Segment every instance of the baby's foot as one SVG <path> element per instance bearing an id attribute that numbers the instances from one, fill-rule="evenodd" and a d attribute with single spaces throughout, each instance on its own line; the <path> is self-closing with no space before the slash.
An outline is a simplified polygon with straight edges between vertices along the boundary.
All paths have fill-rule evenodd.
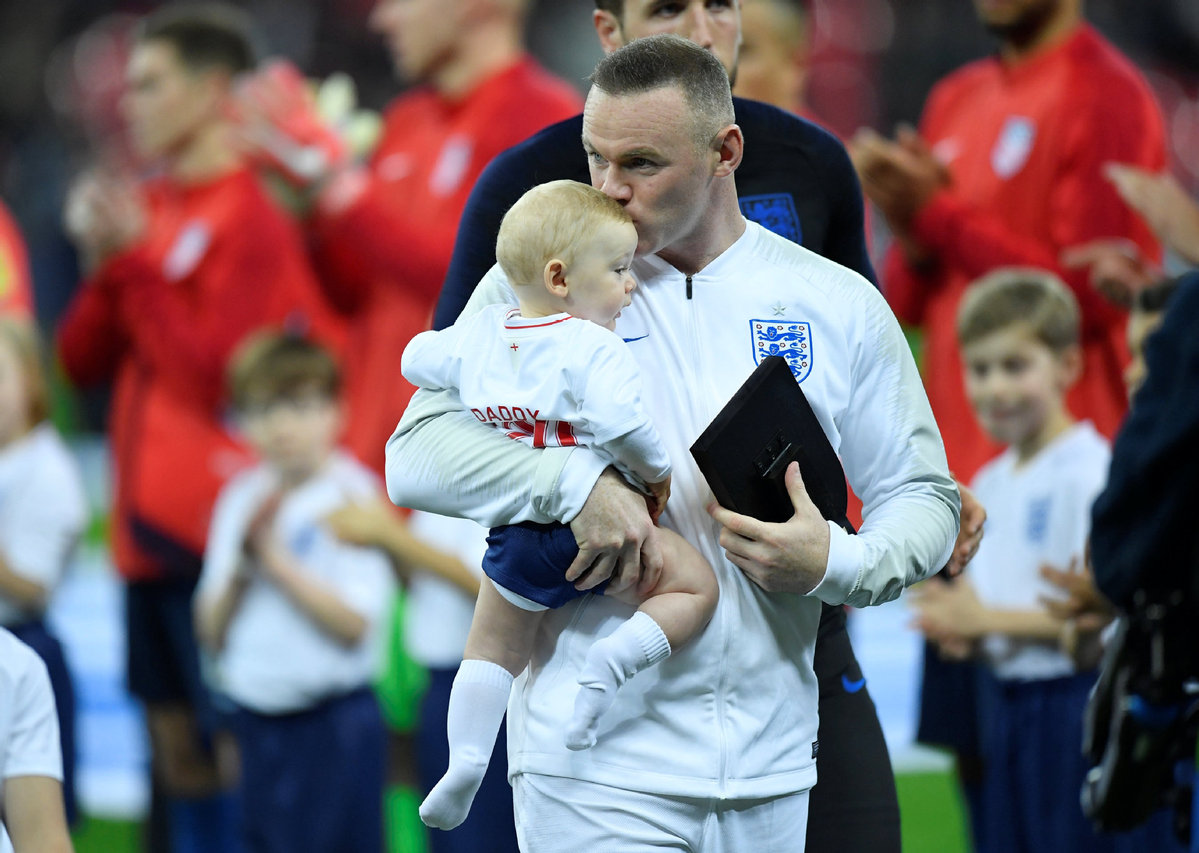
<path id="1" fill-rule="evenodd" d="M 453 829 L 462 823 L 467 816 L 474 798 L 481 784 L 487 765 L 458 763 L 451 766 L 418 808 L 420 817 L 427 826 L 444 830 Z"/>

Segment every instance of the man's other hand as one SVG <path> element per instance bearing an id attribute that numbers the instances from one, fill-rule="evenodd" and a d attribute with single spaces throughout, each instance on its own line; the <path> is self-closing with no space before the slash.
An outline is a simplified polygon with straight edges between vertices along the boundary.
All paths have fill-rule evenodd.
<path id="1" fill-rule="evenodd" d="M 639 584 L 643 588 L 651 588 L 657 583 L 662 567 L 662 555 L 647 508 L 644 496 L 628 484 L 614 468 L 608 468 L 601 474 L 579 514 L 569 524 L 580 549 L 578 555 L 567 571 L 565 578 L 581 590 L 591 589 L 610 578 L 609 591 L 617 593 Z"/>
<path id="2" fill-rule="evenodd" d="M 785 473 L 785 483 L 795 511 L 788 521 L 781 523 L 764 522 L 749 516 L 739 514 L 713 503 L 709 505 L 708 512 L 722 527 L 719 542 L 731 562 L 743 571 L 750 580 L 765 591 L 807 594 L 823 579 L 827 566 L 830 543 L 829 525 L 808 495 L 797 462 L 792 462 Z"/>

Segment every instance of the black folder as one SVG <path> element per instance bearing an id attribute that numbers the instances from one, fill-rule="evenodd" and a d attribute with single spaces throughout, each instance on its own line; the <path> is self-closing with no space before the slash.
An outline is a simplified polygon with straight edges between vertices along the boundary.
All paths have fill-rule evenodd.
<path id="1" fill-rule="evenodd" d="M 784 522 L 795 513 L 784 483 L 785 471 L 791 461 L 797 461 L 808 493 L 823 517 L 853 531 L 846 518 L 847 490 L 843 469 L 817 418 L 783 356 L 767 356 L 762 361 L 689 449 L 719 503 L 730 510 L 768 522 Z"/>

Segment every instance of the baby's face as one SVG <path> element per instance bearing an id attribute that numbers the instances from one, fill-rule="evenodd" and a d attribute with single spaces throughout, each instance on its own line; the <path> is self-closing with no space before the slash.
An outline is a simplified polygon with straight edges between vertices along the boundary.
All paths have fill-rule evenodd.
<path id="1" fill-rule="evenodd" d="M 566 273 L 568 292 L 566 298 L 566 310 L 574 316 L 591 321 L 611 330 L 622 309 L 630 304 L 632 292 L 637 284 L 629 271 L 637 245 L 637 231 L 630 222 L 603 222 L 592 234 L 588 245 L 580 248 Z"/>

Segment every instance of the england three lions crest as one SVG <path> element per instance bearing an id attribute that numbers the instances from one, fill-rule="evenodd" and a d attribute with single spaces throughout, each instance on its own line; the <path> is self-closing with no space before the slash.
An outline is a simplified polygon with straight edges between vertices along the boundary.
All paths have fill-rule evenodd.
<path id="1" fill-rule="evenodd" d="M 809 375 L 812 365 L 812 348 L 810 323 L 802 321 L 798 322 L 767 320 L 751 320 L 750 322 L 755 364 L 760 363 L 764 357 L 775 355 L 785 358 L 797 382 L 801 383 Z"/>

